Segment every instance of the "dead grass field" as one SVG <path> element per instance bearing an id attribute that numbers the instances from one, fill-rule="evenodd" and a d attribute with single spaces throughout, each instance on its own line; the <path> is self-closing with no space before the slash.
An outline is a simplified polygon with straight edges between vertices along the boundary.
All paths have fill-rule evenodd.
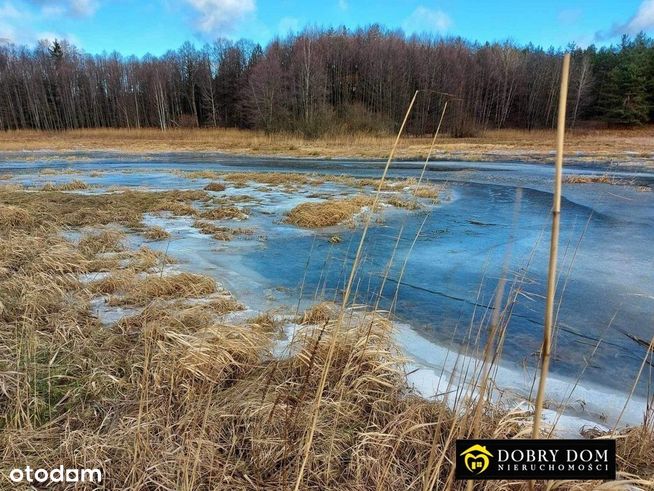
<path id="1" fill-rule="evenodd" d="M 365 134 L 345 135 L 332 135 L 313 140 L 290 134 L 267 135 L 261 132 L 233 129 L 175 129 L 164 132 L 154 129 L 89 129 L 60 132 L 12 131 L 0 134 L 0 151 L 49 151 L 61 154 L 76 151 L 113 151 L 148 154 L 166 152 L 217 152 L 254 155 L 279 155 L 299 157 L 343 158 L 347 157 L 385 158 L 392 145 L 394 136 L 378 136 Z M 433 159 L 484 160 L 518 159 L 532 161 L 549 160 L 555 147 L 555 132 L 551 130 L 491 130 L 475 138 L 455 139 L 445 136 L 439 140 Z M 625 130 L 569 130 L 566 136 L 566 150 L 571 158 L 594 160 L 640 161 L 654 159 L 654 126 Z M 397 158 L 426 158 L 430 143 L 429 134 L 424 137 L 405 137 L 398 148 Z"/>

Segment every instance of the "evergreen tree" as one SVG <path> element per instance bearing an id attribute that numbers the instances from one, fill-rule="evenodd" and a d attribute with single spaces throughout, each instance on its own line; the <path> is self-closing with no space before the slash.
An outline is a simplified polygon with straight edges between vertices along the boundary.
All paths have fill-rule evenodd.
<path id="1" fill-rule="evenodd" d="M 64 53 L 63 48 L 57 39 L 55 39 L 52 44 L 53 45 L 48 48 L 48 50 L 51 56 L 54 60 L 59 61 L 63 59 Z"/>
<path id="2" fill-rule="evenodd" d="M 649 120 L 652 101 L 650 94 L 651 80 L 648 76 L 649 66 L 647 40 L 641 34 L 632 42 L 627 37 L 623 38 L 619 56 L 613 57 L 617 63 L 608 72 L 599 96 L 599 104 L 603 119 L 611 124 L 632 125 L 644 124 Z"/>

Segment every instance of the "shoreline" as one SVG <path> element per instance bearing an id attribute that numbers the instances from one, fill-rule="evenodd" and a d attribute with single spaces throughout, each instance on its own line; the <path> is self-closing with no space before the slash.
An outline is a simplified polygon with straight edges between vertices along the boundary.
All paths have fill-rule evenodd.
<path id="1" fill-rule="evenodd" d="M 266 161 L 315 162 L 317 172 L 325 162 L 350 162 L 358 164 L 369 164 L 382 167 L 387 159 L 380 157 L 344 156 L 340 157 L 320 156 L 307 156 L 284 154 L 258 154 L 232 153 L 220 151 L 198 151 L 192 150 L 157 152 L 139 152 L 112 149 L 84 150 L 79 151 L 75 150 L 65 152 L 43 149 L 44 150 L 0 151 L 0 167 L 10 163 L 24 163 L 63 162 L 76 163 L 118 159 L 138 159 L 145 163 L 149 161 L 177 159 L 185 159 L 185 162 L 175 162 L 181 165 L 187 165 L 207 163 L 216 163 L 215 159 L 237 160 L 242 159 L 259 159 Z M 590 155 L 584 156 L 578 155 L 564 159 L 564 167 L 576 166 L 579 170 L 613 172 L 649 172 L 654 170 L 654 158 L 646 160 L 626 157 L 619 160 L 607 159 L 598 159 Z M 553 158 L 535 158 L 519 154 L 508 154 L 480 157 L 464 155 L 441 155 L 433 156 L 428 160 L 428 165 L 465 164 L 483 165 L 504 164 L 509 165 L 524 164 L 532 166 L 540 166 L 553 167 Z M 421 167 L 425 159 L 420 156 L 395 157 L 390 165 L 405 164 L 412 164 Z"/>
<path id="2" fill-rule="evenodd" d="M 325 136 L 310 140 L 291 134 L 278 134 L 270 135 L 250 130 L 196 128 L 171 130 L 164 132 L 153 129 L 96 129 L 43 132 L 24 130 L 0 133 L 0 161 L 11 158 L 26 161 L 46 158 L 51 159 L 96 158 L 104 156 L 155 158 L 170 155 L 220 157 L 219 156 L 320 160 L 386 161 L 395 136 L 361 134 Z M 549 163 L 554 161 L 555 135 L 552 130 L 494 130 L 484 132 L 478 137 L 457 139 L 447 136 L 439 137 L 430 158 L 430 162 L 502 162 Z M 629 166 L 654 169 L 654 125 L 630 130 L 570 130 L 566 136 L 566 162 L 580 165 Z M 431 136 L 403 136 L 397 149 L 394 162 L 416 161 L 424 162 L 431 146 Z"/>

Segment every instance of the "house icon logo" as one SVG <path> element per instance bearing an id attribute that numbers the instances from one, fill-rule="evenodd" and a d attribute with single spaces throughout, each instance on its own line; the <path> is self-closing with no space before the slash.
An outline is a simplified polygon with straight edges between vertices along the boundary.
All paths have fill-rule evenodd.
<path id="1" fill-rule="evenodd" d="M 476 474 L 481 474 L 486 471 L 490 464 L 490 459 L 494 456 L 487 450 L 486 446 L 475 444 L 460 454 L 460 456 L 464 457 L 464 463 L 469 472 Z"/>

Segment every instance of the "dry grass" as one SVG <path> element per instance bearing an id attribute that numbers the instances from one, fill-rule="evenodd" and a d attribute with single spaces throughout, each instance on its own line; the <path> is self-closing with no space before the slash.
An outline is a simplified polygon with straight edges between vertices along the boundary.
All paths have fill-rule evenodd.
<path id="1" fill-rule="evenodd" d="M 418 187 L 412 191 L 413 195 L 419 198 L 438 199 L 440 194 L 440 188 L 436 186 L 430 185 L 425 185 L 423 184 Z"/>
<path id="2" fill-rule="evenodd" d="M 365 196 L 355 196 L 355 197 L 344 199 L 333 199 L 320 202 L 312 202 L 302 203 L 291 210 L 287 215 L 285 219 L 286 222 L 300 227 L 309 228 L 319 228 L 337 225 L 347 221 L 351 221 L 355 215 L 361 212 L 364 207 L 373 205 L 373 198 Z"/>
<path id="3" fill-rule="evenodd" d="M 278 172 L 238 172 L 221 174 L 213 171 L 213 178 L 220 177 L 230 182 L 236 187 L 245 187 L 253 183 L 295 189 L 300 186 L 318 186 L 328 183 L 338 184 L 355 188 L 364 188 L 368 187 L 376 189 L 381 185 L 383 191 L 395 191 L 400 190 L 415 183 L 414 178 L 402 179 L 386 179 L 382 184 L 380 179 L 370 178 L 359 178 L 347 175 L 308 173 Z"/>
<path id="4" fill-rule="evenodd" d="M 213 299 L 205 304 L 209 308 L 214 312 L 219 315 L 223 315 L 232 312 L 245 310 L 245 306 L 239 302 L 231 296 L 227 296 L 219 298 Z"/>
<path id="5" fill-rule="evenodd" d="M 90 257 L 100 253 L 115 252 L 120 252 L 124 249 L 122 242 L 125 237 L 124 233 L 116 230 L 107 229 L 101 231 L 85 235 L 81 239 L 79 243 L 79 248 L 82 253 Z"/>
<path id="6" fill-rule="evenodd" d="M 404 199 L 398 196 L 391 196 L 386 199 L 386 202 L 391 205 L 398 208 L 402 208 L 410 210 L 415 210 L 420 208 L 420 204 L 415 200 L 408 199 Z"/>
<path id="7" fill-rule="evenodd" d="M 218 192 L 224 191 L 227 187 L 223 184 L 218 182 L 212 182 L 205 186 L 203 189 L 207 191 Z"/>
<path id="8" fill-rule="evenodd" d="M 129 272 L 125 273 L 121 272 L 113 282 L 116 287 L 113 291 L 103 291 L 114 295 L 108 300 L 108 305 L 144 305 L 157 299 L 188 298 L 201 297 L 216 292 L 217 285 L 213 279 L 207 276 L 183 272 L 175 274 L 162 275 L 154 274 L 142 276 L 134 276 Z M 110 280 L 106 279 L 101 281 L 105 283 Z"/>
<path id="9" fill-rule="evenodd" d="M 625 184 L 622 180 L 617 179 L 614 177 L 607 175 L 602 175 L 598 176 L 594 175 L 568 175 L 563 177 L 563 182 L 570 184 L 581 184 L 594 183 L 611 184 L 615 185 L 620 184 Z"/>
<path id="10" fill-rule="evenodd" d="M 172 235 L 170 233 L 161 227 L 157 226 L 152 226 L 146 228 L 143 233 L 143 234 L 148 240 L 157 241 L 163 240 L 168 238 Z"/>
<path id="11" fill-rule="evenodd" d="M 141 228 L 141 221 L 144 213 L 170 212 L 176 215 L 192 216 L 198 214 L 198 210 L 193 206 L 194 201 L 208 202 L 211 198 L 205 191 L 170 191 L 156 192 L 130 191 L 93 195 L 72 194 L 55 191 L 45 191 L 38 193 L 38 199 L 31 192 L 0 189 L 0 205 L 11 205 L 21 207 L 29 214 L 34 225 L 78 227 L 104 225 L 111 223 L 118 223 L 134 228 Z"/>
<path id="12" fill-rule="evenodd" d="M 61 132 L 9 131 L 0 142 L 0 151 L 50 150 L 54 152 L 66 153 L 71 150 L 110 150 L 136 153 L 179 152 L 222 152 L 255 155 L 284 155 L 304 157 L 324 157 L 333 158 L 346 157 L 385 158 L 393 142 L 393 135 L 349 134 L 330 135 L 314 140 L 307 140 L 298 135 L 288 134 L 267 135 L 261 132 L 232 129 L 174 129 L 164 132 L 154 129 L 89 129 Z M 442 134 L 432 159 L 461 160 L 502 160 L 508 157 L 530 161 L 551 161 L 550 153 L 555 141 L 554 130 L 509 130 L 489 130 L 476 138 L 455 139 Z M 566 135 L 566 149 L 571 153 L 582 153 L 576 159 L 591 161 L 602 160 L 619 160 L 651 163 L 654 158 L 654 126 L 628 130 L 570 130 Z M 425 159 L 431 144 L 431 135 L 422 137 L 405 137 L 397 151 L 397 158 Z M 633 150 L 638 150 L 640 155 L 633 155 Z"/>
<path id="13" fill-rule="evenodd" d="M 71 181 L 57 184 L 51 183 L 47 183 L 40 189 L 43 191 L 66 191 L 85 190 L 89 188 L 88 184 L 80 180 L 75 179 Z"/>
<path id="14" fill-rule="evenodd" d="M 7 230 L 13 228 L 29 228 L 33 225 L 34 221 L 28 210 L 16 206 L 0 204 L 0 230 Z"/>
<path id="15" fill-rule="evenodd" d="M 236 236 L 243 235 L 252 235 L 254 230 L 238 227 L 238 228 L 219 226 L 203 220 L 194 220 L 193 226 L 205 234 L 213 236 L 214 239 L 222 241 L 229 241 Z"/>
<path id="16" fill-rule="evenodd" d="M 199 215 L 201 218 L 211 220 L 243 220 L 248 218 L 248 215 L 239 207 L 228 205 L 220 206 L 202 211 Z"/>
<path id="17" fill-rule="evenodd" d="M 299 321 L 302 325 L 323 325 L 332 320 L 336 319 L 338 314 L 338 306 L 331 302 L 321 302 L 304 311 Z"/>
<path id="18" fill-rule="evenodd" d="M 259 332 L 266 333 L 276 333 L 280 332 L 282 325 L 280 321 L 276 319 L 273 312 L 265 312 L 247 321 L 247 325 Z"/>

